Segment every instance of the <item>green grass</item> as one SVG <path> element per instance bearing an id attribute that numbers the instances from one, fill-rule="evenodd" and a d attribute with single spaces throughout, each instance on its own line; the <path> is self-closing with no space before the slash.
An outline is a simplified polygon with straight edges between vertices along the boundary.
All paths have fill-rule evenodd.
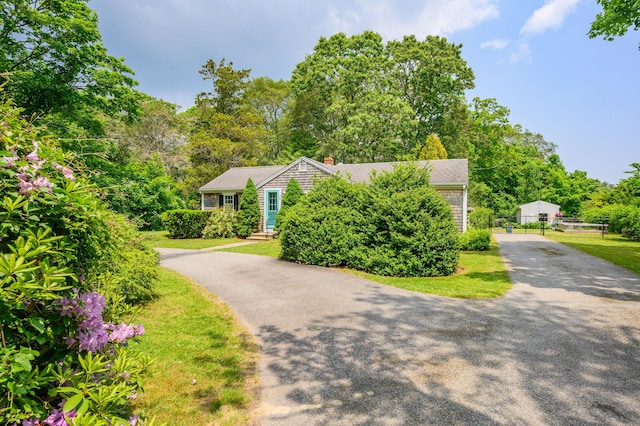
<path id="1" fill-rule="evenodd" d="M 510 279 L 498 250 L 497 243 L 493 240 L 489 251 L 480 252 L 461 252 L 459 270 L 455 275 L 447 277 L 417 278 L 403 278 L 379 276 L 349 269 L 339 269 L 339 270 L 380 283 L 408 290 L 443 296 L 459 298 L 493 298 L 503 296 L 512 286 Z M 223 249 L 225 251 L 249 254 L 257 254 L 278 257 L 280 252 L 279 239 L 245 246 Z"/>
<path id="2" fill-rule="evenodd" d="M 280 253 L 280 241 L 277 239 L 267 241 L 259 242 L 253 244 L 227 248 L 219 250 L 222 251 L 247 254 L 253 254 L 274 257 L 279 257 Z"/>
<path id="3" fill-rule="evenodd" d="M 134 409 L 148 418 L 156 418 L 157 424 L 178 425 L 225 425 L 246 424 L 253 415 L 254 399 L 258 381 L 256 365 L 259 350 L 251 336 L 238 325 L 229 307 L 191 281 L 177 273 L 160 268 L 159 299 L 144 308 L 137 319 L 145 328 L 145 333 L 136 347 L 154 359 L 153 376 L 145 380 L 145 392 L 135 402 Z"/>
<path id="4" fill-rule="evenodd" d="M 600 258 L 637 273 L 640 273 L 640 242 L 623 238 L 619 235 L 615 234 L 606 234 L 604 240 L 600 234 L 592 234 L 566 233 L 554 231 L 546 231 L 545 237 L 569 246 L 586 253 Z"/>
<path id="5" fill-rule="evenodd" d="M 240 242 L 245 241 L 245 240 L 235 238 L 205 239 L 200 238 L 196 239 L 173 239 L 168 237 L 167 231 L 144 231 L 142 233 L 144 240 L 151 244 L 154 247 L 168 248 L 191 249 L 195 250 Z"/>

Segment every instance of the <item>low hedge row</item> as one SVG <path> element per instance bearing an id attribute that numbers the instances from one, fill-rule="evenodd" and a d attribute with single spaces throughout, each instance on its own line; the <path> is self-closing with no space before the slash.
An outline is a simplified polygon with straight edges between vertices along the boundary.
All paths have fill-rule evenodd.
<path id="1" fill-rule="evenodd" d="M 168 232 L 170 238 L 186 239 L 191 238 L 201 238 L 212 211 L 200 210 L 191 210 L 181 209 L 167 211 L 162 214 L 162 222 L 164 227 Z"/>

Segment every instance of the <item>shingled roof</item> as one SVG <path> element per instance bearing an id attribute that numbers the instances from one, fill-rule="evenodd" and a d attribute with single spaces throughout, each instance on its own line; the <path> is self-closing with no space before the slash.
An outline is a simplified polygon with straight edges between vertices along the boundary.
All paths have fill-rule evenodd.
<path id="1" fill-rule="evenodd" d="M 227 171 L 200 188 L 200 192 L 237 191 L 243 191 L 249 178 L 258 186 L 265 181 L 277 176 L 294 163 L 283 166 L 268 166 L 231 168 Z M 459 186 L 468 184 L 468 159 L 454 159 L 450 160 L 418 161 L 418 165 L 431 167 L 430 183 L 435 186 Z M 326 170 L 334 174 L 338 174 L 355 182 L 369 182 L 371 173 L 375 170 L 379 172 L 386 171 L 392 171 L 395 162 L 327 165 L 308 158 L 302 158 L 308 163 L 315 164 L 317 168 Z M 293 162 L 297 163 L 300 159 Z"/>
<path id="2" fill-rule="evenodd" d="M 270 176 L 281 170 L 284 166 L 257 166 L 253 167 L 233 167 L 200 188 L 200 192 L 231 191 L 243 191 L 249 178 L 256 184 L 261 182 Z"/>
<path id="3" fill-rule="evenodd" d="M 467 159 L 453 159 L 451 160 L 441 160 L 421 161 L 417 162 L 421 167 L 431 166 L 430 184 L 434 185 L 468 185 L 468 163 Z M 369 183 L 371 174 L 375 169 L 377 172 L 388 171 L 393 171 L 394 164 L 399 164 L 396 162 L 385 162 L 381 163 L 345 164 L 329 165 L 323 165 L 328 169 L 337 172 L 346 177 L 349 177 L 351 181 Z"/>

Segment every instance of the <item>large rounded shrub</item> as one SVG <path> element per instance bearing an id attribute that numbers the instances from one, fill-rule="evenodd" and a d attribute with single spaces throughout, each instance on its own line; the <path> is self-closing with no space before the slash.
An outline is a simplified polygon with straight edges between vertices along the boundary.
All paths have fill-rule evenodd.
<path id="1" fill-rule="evenodd" d="M 432 276 L 449 275 L 455 272 L 459 257 L 459 246 L 457 230 L 450 207 L 434 188 L 428 185 L 429 171 L 413 165 L 400 165 L 393 171 L 373 176 L 370 185 L 352 184 L 339 177 L 328 178 L 320 182 L 288 213 L 283 225 L 281 241 L 283 258 L 303 263 L 327 266 L 346 266 L 381 275 L 400 276 Z"/>
<path id="2" fill-rule="evenodd" d="M 339 177 L 323 179 L 299 202 L 289 210 L 284 220 L 280 237 L 282 250 L 281 257 L 285 259 L 305 264 L 310 264 L 324 266 L 340 266 L 347 265 L 354 249 L 362 243 L 363 235 L 361 229 L 364 224 L 363 217 L 361 210 L 362 185 L 354 185 Z"/>

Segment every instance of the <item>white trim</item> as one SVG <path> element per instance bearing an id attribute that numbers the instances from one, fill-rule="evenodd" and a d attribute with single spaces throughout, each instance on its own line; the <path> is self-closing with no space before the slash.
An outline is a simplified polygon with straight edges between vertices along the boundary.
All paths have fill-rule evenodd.
<path id="1" fill-rule="evenodd" d="M 302 161 L 330 175 L 334 175 L 337 173 L 329 169 L 323 164 L 316 161 L 312 159 L 305 157 L 301 157 L 296 160 L 288 165 L 284 166 L 278 171 L 265 179 L 255 184 L 256 188 L 259 188 L 296 166 Z"/>
<path id="2" fill-rule="evenodd" d="M 279 188 L 263 188 L 263 197 L 264 201 L 263 202 L 263 231 L 267 233 L 267 219 L 266 212 L 267 214 L 268 201 L 267 192 L 277 192 L 278 196 L 278 213 L 281 209 L 282 197 L 282 190 Z"/>
<path id="3" fill-rule="evenodd" d="M 463 199 L 462 220 L 462 231 L 463 233 L 467 231 L 468 211 L 468 187 L 467 185 L 463 185 Z"/>

